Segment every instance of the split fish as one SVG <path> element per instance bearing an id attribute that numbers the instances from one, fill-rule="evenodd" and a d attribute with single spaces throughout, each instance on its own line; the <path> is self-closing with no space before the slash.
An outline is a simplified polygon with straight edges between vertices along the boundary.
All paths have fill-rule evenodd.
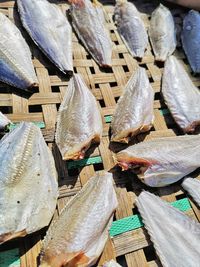
<path id="1" fill-rule="evenodd" d="M 163 266 L 166 267 L 195 267 L 199 266 L 200 260 L 200 253 L 199 249 L 200 237 L 200 225 L 199 223 L 172 206 L 167 202 L 156 196 L 148 192 L 143 191 L 136 200 L 136 204 L 142 217 L 143 221 L 148 232 L 154 245 L 156 252 L 160 259 Z"/>
<path id="2" fill-rule="evenodd" d="M 35 73 L 31 58 L 31 53 L 29 48 L 27 44 L 21 34 L 19 30 L 3 13 L 0 13 L 0 80 L 15 87 L 22 89 L 25 89 L 36 86 L 38 85 L 38 81 Z"/>
<path id="3" fill-rule="evenodd" d="M 14 238 L 24 236 L 34 232 L 48 225 L 52 217 L 55 210 L 58 193 L 57 175 L 53 157 L 45 142 L 40 129 L 31 123 L 21 123 L 18 127 L 3 137 L 0 142 L 0 160 L 1 164 L 0 169 L 0 243 L 4 243 L 4 242 Z"/>
<path id="4" fill-rule="evenodd" d="M 96 262 L 102 252 L 108 237 L 108 231 L 113 220 L 113 215 L 117 205 L 117 200 L 113 184 L 112 174 L 106 173 L 102 175 L 97 174 L 86 183 L 80 192 L 69 201 L 64 208 L 56 221 L 52 223 L 44 240 L 41 255 L 41 260 L 40 267 L 56 267 L 67 266 L 80 267 L 93 266 Z"/>
<path id="5" fill-rule="evenodd" d="M 6 127 L 6 126 L 10 124 L 11 122 L 4 114 L 0 112 L 0 130 L 4 130 Z"/>
<path id="6" fill-rule="evenodd" d="M 163 138 L 158 138 L 148 141 L 143 142 L 129 147 L 117 153 L 116 158 L 118 165 L 122 167 L 124 170 L 131 169 L 137 171 L 139 179 L 144 183 L 152 187 L 160 187 L 168 185 L 174 183 L 195 170 L 200 166 L 200 135 L 187 135 L 185 136 L 179 136 Z"/>
<path id="7" fill-rule="evenodd" d="M 90 147 L 91 143 L 99 143 L 101 138 L 102 132 L 102 122 L 101 115 L 96 102 L 95 98 L 86 85 L 82 78 L 79 74 L 74 74 L 70 81 L 64 98 L 59 110 L 57 118 L 57 123 L 55 139 L 62 156 L 63 160 L 67 160 L 71 159 L 75 160 L 84 158 L 86 150 Z"/>
<path id="8" fill-rule="evenodd" d="M 182 41 L 183 48 L 188 59 L 190 66 L 194 73 L 200 73 L 200 57 L 199 53 L 200 33 L 200 16 L 199 12 L 192 10 L 185 16 L 185 17 L 183 21 L 183 28 L 181 37 Z"/>
<path id="9" fill-rule="evenodd" d="M 186 177 L 188 178 L 185 178 L 181 185 L 192 197 L 198 205 L 200 208 L 200 181 L 198 179 L 192 178 Z"/>
<path id="10" fill-rule="evenodd" d="M 47 0 L 17 0 L 17 3 L 20 16 L 23 25 L 33 40 L 50 60 L 64 73 L 69 73 L 70 75 L 73 71 L 72 52 L 72 32 L 71 27 L 67 19 L 64 15 L 59 7 L 54 4 L 49 3 Z"/>
<path id="11" fill-rule="evenodd" d="M 156 61 L 165 61 L 167 58 L 169 56 L 173 53 L 176 48 L 176 37 L 175 26 L 172 14 L 171 13 L 168 8 L 167 8 L 161 4 L 156 8 L 152 14 L 150 24 L 149 33 L 150 39 L 155 57 Z"/>
<path id="12" fill-rule="evenodd" d="M 185 133 L 194 132 L 196 127 L 200 124 L 200 94 L 199 89 L 195 87 L 187 73 L 184 68 L 181 64 L 174 56 L 170 56 L 165 63 L 164 71 L 163 75 L 162 84 L 162 93 L 164 97 L 165 102 L 169 109 L 176 122 Z"/>
<path id="13" fill-rule="evenodd" d="M 131 77 L 128 82 L 124 90 L 123 94 L 118 101 L 111 125 L 112 134 L 111 141 L 128 143 L 131 136 L 134 136 L 139 133 L 148 131 L 152 126 L 153 121 L 154 117 L 153 112 L 153 108 L 154 92 L 149 82 L 146 72 L 144 68 L 139 67 L 136 71 Z"/>
<path id="14" fill-rule="evenodd" d="M 76 33 L 83 44 L 88 51 L 97 63 L 102 67 L 111 67 L 112 47 L 112 43 L 109 35 L 105 26 L 104 19 L 102 22 L 101 17 L 97 17 L 97 12 L 94 5 L 88 0 L 84 0 L 83 4 L 79 5 L 80 4 L 72 4 L 70 9 L 70 13 L 72 20 L 72 25 Z"/>
<path id="15" fill-rule="evenodd" d="M 144 53 L 148 44 L 148 36 L 143 22 L 137 9 L 134 5 L 134 4 L 129 2 L 126 0 L 118 0 L 114 11 L 114 19 L 116 23 L 117 27 L 117 29 L 122 39 L 133 57 L 137 57 L 142 58 L 144 55 Z"/>
<path id="16" fill-rule="evenodd" d="M 119 265 L 116 261 L 112 260 L 111 260 L 108 262 L 104 263 L 103 267 L 121 267 L 121 265 Z"/>

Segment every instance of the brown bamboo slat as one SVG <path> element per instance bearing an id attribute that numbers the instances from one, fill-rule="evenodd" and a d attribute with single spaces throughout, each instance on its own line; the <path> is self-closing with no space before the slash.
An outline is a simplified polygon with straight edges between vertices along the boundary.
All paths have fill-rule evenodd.
<path id="1" fill-rule="evenodd" d="M 54 142 L 54 135 L 57 111 L 67 89 L 68 77 L 64 76 L 53 66 L 33 43 L 23 29 L 19 22 L 19 18 L 15 16 L 15 20 L 23 33 L 31 49 L 33 56 L 33 62 L 39 82 L 39 87 L 34 89 L 32 96 L 26 96 L 21 92 L 0 82 L 0 110 L 6 114 L 13 122 L 25 121 L 44 122 L 46 127 L 42 131 L 45 138 L 54 155 L 59 179 L 59 198 L 54 216 L 54 220 L 59 215 L 61 210 L 71 197 L 75 195 L 95 172 L 112 169 L 119 205 L 114 216 L 118 219 L 135 214 L 135 200 L 139 191 L 143 188 L 148 188 L 143 185 L 132 175 L 120 171 L 115 165 L 112 150 L 119 150 L 125 147 L 124 145 L 110 146 L 109 139 L 109 123 L 103 122 L 104 129 L 101 144 L 91 152 L 91 156 L 101 156 L 102 164 L 86 166 L 73 170 L 68 170 L 66 162 L 62 161 L 59 151 Z M 155 63 L 150 43 L 143 59 L 139 62 L 132 58 L 121 39 L 112 20 L 114 2 L 104 5 L 107 15 L 107 24 L 113 43 L 112 68 L 108 70 L 102 70 L 98 66 L 73 34 L 73 55 L 74 71 L 80 73 L 96 98 L 103 118 L 113 114 L 117 101 L 122 93 L 123 89 L 129 78 L 139 65 L 145 68 L 152 86 L 155 92 L 154 111 L 155 119 L 153 129 L 147 134 L 142 134 L 135 138 L 137 142 L 154 138 L 172 136 L 180 133 L 170 114 L 162 115 L 160 110 L 165 108 L 160 91 L 163 66 Z M 124 233 L 109 239 L 97 265 L 101 267 L 104 262 L 113 258 L 124 266 L 133 267 L 153 267 L 162 266 L 154 250 L 148 234 L 144 228 L 135 230 Z M 5 245 L 0 249 L 5 251 L 9 247 L 20 247 L 21 267 L 36 267 L 42 239 L 47 229 L 43 229 L 32 235 Z M 150 190 L 158 194 L 167 201 L 174 201 L 185 196 L 179 183 L 168 187 Z M 133 1 L 141 12 L 146 26 L 148 28 L 150 14 L 159 1 Z M 0 0 L 0 10 L 12 20 L 16 13 L 15 1 L 8 1 Z M 181 61 L 196 86 L 200 86 L 200 78 L 192 76 L 190 68 L 182 50 L 178 48 L 175 54 Z M 178 29 L 180 29 L 185 10 L 176 7 L 170 6 Z M 186 214 L 200 221 L 200 211 L 191 199 L 191 208 Z M 68 8 L 66 1 L 52 0 L 50 1 L 58 4 L 64 13 Z"/>

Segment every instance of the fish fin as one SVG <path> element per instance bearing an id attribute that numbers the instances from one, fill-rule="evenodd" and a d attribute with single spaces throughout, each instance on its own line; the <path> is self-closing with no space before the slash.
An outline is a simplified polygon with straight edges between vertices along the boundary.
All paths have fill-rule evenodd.
<path id="1" fill-rule="evenodd" d="M 9 240 L 19 237 L 23 237 L 27 235 L 27 233 L 25 229 L 15 233 L 10 232 L 0 235 L 0 244 L 1 244 Z"/>

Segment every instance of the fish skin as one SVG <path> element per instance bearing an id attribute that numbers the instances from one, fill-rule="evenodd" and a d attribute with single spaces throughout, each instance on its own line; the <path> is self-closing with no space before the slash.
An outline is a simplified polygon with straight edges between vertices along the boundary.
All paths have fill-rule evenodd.
<path id="1" fill-rule="evenodd" d="M 6 126 L 10 124 L 11 122 L 1 111 L 0 113 L 0 130 L 4 130 L 6 127 Z"/>
<path id="2" fill-rule="evenodd" d="M 170 56 L 173 53 L 176 48 L 176 37 L 175 26 L 172 14 L 171 13 L 168 8 L 167 8 L 161 4 L 152 12 L 151 18 L 149 32 L 150 39 L 155 57 L 156 61 L 165 61 L 169 55 Z"/>
<path id="3" fill-rule="evenodd" d="M 64 98 L 62 102 L 58 113 L 57 120 L 56 134 L 55 135 L 56 142 L 61 153 L 63 160 L 75 159 L 82 159 L 84 156 L 86 151 L 92 143 L 99 143 L 102 135 L 102 121 L 100 112 L 97 105 L 95 97 L 92 94 L 82 78 L 80 74 L 74 74 L 70 81 Z"/>
<path id="4" fill-rule="evenodd" d="M 181 185 L 184 189 L 185 190 L 189 193 L 198 205 L 200 208 L 200 182 L 199 180 L 194 178 L 186 177 L 183 181 Z"/>
<path id="5" fill-rule="evenodd" d="M 138 177 L 142 182 L 149 186 L 154 187 L 160 187 L 168 185 L 174 183 L 195 170 L 200 167 L 200 163 L 199 159 L 200 155 L 200 135 L 187 135 L 183 136 L 179 136 L 162 138 L 158 138 L 148 141 L 143 142 L 129 147 L 117 153 L 116 158 L 118 165 L 122 167 L 124 170 L 137 168 L 138 172 L 139 172 Z"/>
<path id="6" fill-rule="evenodd" d="M 114 12 L 114 19 L 117 26 L 117 29 L 123 41 L 133 57 L 135 57 L 142 58 L 147 47 L 148 43 L 148 36 L 143 22 L 141 18 L 140 14 L 134 4 L 129 2 L 125 0 L 119 0 L 121 1 L 117 1 Z"/>
<path id="7" fill-rule="evenodd" d="M 104 175 L 97 174 L 91 178 L 89 180 L 83 187 L 78 194 L 71 199 L 66 205 L 58 218 L 50 227 L 44 240 L 42 250 L 40 267 L 52 267 L 71 266 L 76 267 L 93 266 L 102 252 L 108 237 L 108 231 L 112 222 L 114 212 L 118 204 L 113 184 L 112 174 L 105 172 Z"/>
<path id="8" fill-rule="evenodd" d="M 121 265 L 119 265 L 116 261 L 112 260 L 111 260 L 108 262 L 104 263 L 103 267 L 121 267 Z"/>
<path id="9" fill-rule="evenodd" d="M 145 191 L 143 191 L 136 200 L 136 204 L 142 217 L 143 221 L 152 241 L 163 266 L 166 267 L 173 267 L 177 266 L 184 267 L 198 267 L 200 260 L 199 244 L 200 240 L 200 224 L 196 221 L 177 209 L 173 207 L 167 202 L 156 196 L 155 195 Z"/>
<path id="10" fill-rule="evenodd" d="M 97 63 L 102 67 L 111 67 L 112 49 L 112 42 L 110 38 L 109 34 L 105 26 L 105 20 L 103 21 L 97 16 L 97 12 L 95 6 L 88 0 L 84 0 L 83 5 L 76 4 L 72 4 L 70 8 L 70 13 L 72 20 L 72 25 L 76 33 L 84 46 L 88 51 Z"/>
<path id="11" fill-rule="evenodd" d="M 200 57 L 199 53 L 200 33 L 200 16 L 199 12 L 192 10 L 190 10 L 183 20 L 183 26 L 181 38 L 182 41 L 182 45 L 190 65 L 194 73 L 200 73 Z"/>
<path id="12" fill-rule="evenodd" d="M 193 133 L 198 125 L 200 125 L 200 93 L 198 88 L 194 86 L 194 85 L 184 68 L 181 64 L 174 56 L 170 56 L 165 63 L 164 71 L 162 81 L 162 93 L 164 97 L 165 102 L 169 109 L 172 115 L 176 122 L 182 130 L 186 133 Z"/>
<path id="13" fill-rule="evenodd" d="M 38 81 L 35 73 L 31 58 L 31 53 L 29 48 L 27 44 L 21 34 L 19 30 L 4 14 L 0 12 L 0 80 L 15 87 L 22 89 L 26 89 L 38 85 Z"/>
<path id="14" fill-rule="evenodd" d="M 0 243 L 2 243 L 19 236 L 23 236 L 34 232 L 48 225 L 53 215 L 56 205 L 58 194 L 58 190 L 57 175 L 53 157 L 45 142 L 40 129 L 33 124 L 23 122 L 15 129 L 3 137 L 0 142 L 0 160 L 1 164 L 0 169 L 0 208 Z"/>
<path id="15" fill-rule="evenodd" d="M 139 67 L 136 71 L 131 77 L 128 82 L 124 90 L 123 94 L 118 101 L 115 112 L 112 119 L 111 126 L 112 134 L 111 141 L 128 143 L 130 136 L 134 136 L 141 132 L 145 132 L 151 129 L 154 118 L 153 109 L 154 92 L 149 82 L 146 72 L 144 68 Z"/>
<path id="16" fill-rule="evenodd" d="M 54 4 L 49 3 L 47 0 L 17 0 L 18 9 L 22 23 L 24 27 L 29 34 L 32 39 L 36 44 L 50 60 L 53 63 L 64 73 L 69 73 L 70 75 L 73 71 L 72 52 L 72 30 L 66 16 L 62 12 L 59 7 Z"/>

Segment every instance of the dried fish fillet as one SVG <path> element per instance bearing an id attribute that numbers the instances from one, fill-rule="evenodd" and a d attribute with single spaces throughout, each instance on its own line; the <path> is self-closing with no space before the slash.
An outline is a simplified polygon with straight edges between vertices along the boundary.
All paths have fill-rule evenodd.
<path id="1" fill-rule="evenodd" d="M 199 246 L 200 240 L 200 224 L 196 221 L 191 218 L 158 197 L 153 194 L 143 191 L 139 196 L 136 201 L 137 206 L 141 215 L 146 228 L 147 229 L 161 262 L 164 267 L 173 267 L 177 266 L 184 267 L 195 267 L 199 266 L 200 258 Z"/>
<path id="2" fill-rule="evenodd" d="M 144 55 L 144 53 L 148 44 L 148 36 L 143 22 L 137 9 L 134 5 L 134 4 L 129 2 L 126 0 L 118 0 L 114 11 L 114 19 L 116 23 L 118 31 L 125 44 L 132 55 L 133 57 L 137 57 L 142 58 Z"/>
<path id="3" fill-rule="evenodd" d="M 17 27 L 2 13 L 0 13 L 0 59 L 1 57 L 0 64 L 0 80 L 6 83 L 21 89 L 26 89 L 38 85 L 37 77 L 36 77 L 34 69 L 31 58 L 31 54 L 30 50 L 28 46 Z"/>
<path id="4" fill-rule="evenodd" d="M 183 21 L 183 28 L 181 37 L 182 41 L 183 48 L 185 52 L 188 59 L 190 65 L 194 73 L 200 73 L 200 58 L 199 53 L 200 33 L 200 16 L 199 12 L 192 10 L 185 16 L 185 17 Z"/>
<path id="5" fill-rule="evenodd" d="M 134 136 L 139 133 L 148 131 L 152 126 L 153 121 L 154 117 L 153 112 L 153 108 L 154 92 L 150 84 L 146 73 L 144 68 L 139 67 L 135 73 L 131 77 L 126 86 L 123 94 L 118 101 L 117 105 L 112 121 L 111 126 L 112 134 L 111 141 L 128 143 L 131 136 Z"/>
<path id="6" fill-rule="evenodd" d="M 12 122 L 4 115 L 4 114 L 0 112 L 0 130 L 6 129 L 4 128 Z"/>
<path id="7" fill-rule="evenodd" d="M 48 225 L 51 219 L 55 209 L 58 192 L 57 175 L 53 157 L 44 140 L 39 128 L 37 128 L 33 123 L 21 123 L 18 127 L 3 137 L 0 142 L 0 161 L 1 163 L 0 170 L 0 243 L 1 243 L 14 238 L 24 236 L 40 229 Z"/>
<path id="8" fill-rule="evenodd" d="M 121 267 L 121 265 L 120 265 L 116 262 L 114 260 L 110 260 L 109 262 L 104 263 L 103 267 Z"/>
<path id="9" fill-rule="evenodd" d="M 86 150 L 90 147 L 91 143 L 99 143 L 102 133 L 102 121 L 100 113 L 95 98 L 92 94 L 79 74 L 74 74 L 70 81 L 64 98 L 59 110 L 57 120 L 57 125 L 55 138 L 59 149 L 62 155 L 63 160 L 67 160 L 71 159 L 75 160 L 84 158 Z"/>
<path id="10" fill-rule="evenodd" d="M 162 92 L 166 103 L 170 111 L 176 122 L 184 132 L 188 133 L 189 132 L 194 132 L 197 126 L 200 125 L 200 94 L 199 89 L 195 87 L 184 68 L 174 56 L 170 56 L 165 63 L 163 78 L 162 85 Z"/>
<path id="11" fill-rule="evenodd" d="M 72 52 L 72 32 L 71 27 L 66 17 L 58 6 L 51 4 L 46 0 L 17 0 L 18 8 L 23 26 L 27 31 L 33 40 L 50 60 L 64 73 L 70 73 L 73 71 Z"/>
<path id="12" fill-rule="evenodd" d="M 164 6 L 161 4 L 156 8 L 152 14 L 150 23 L 149 34 L 156 61 L 165 61 L 169 55 L 170 56 L 173 53 L 176 47 L 176 39 L 175 26 L 173 18 L 169 9 Z"/>
<path id="13" fill-rule="evenodd" d="M 192 197 L 198 205 L 200 208 L 200 181 L 198 179 L 192 178 L 186 177 L 188 178 L 185 178 L 181 185 L 182 185 L 182 186 Z"/>
<path id="14" fill-rule="evenodd" d="M 102 67 L 106 67 L 111 66 L 112 48 L 112 43 L 109 35 L 106 28 L 105 29 L 104 21 L 101 20 L 101 16 L 98 18 L 97 13 L 95 6 L 88 0 L 84 0 L 83 4 L 79 5 L 80 4 L 72 4 L 70 9 L 70 13 L 72 20 L 72 25 L 76 33 L 83 44 L 88 51 L 97 63 Z"/>
<path id="15" fill-rule="evenodd" d="M 138 174 L 139 179 L 144 183 L 150 186 L 155 187 L 160 187 L 168 185 L 174 183 L 195 170 L 200 167 L 200 163 L 199 159 L 200 155 L 200 135 L 189 135 L 187 136 L 179 136 L 163 138 L 157 138 L 153 140 L 147 141 L 128 147 L 128 148 L 117 153 L 116 158 L 119 166 L 120 166 L 125 170 L 130 169 L 134 169 Z"/>
<path id="16" fill-rule="evenodd" d="M 68 202 L 58 218 L 50 227 L 44 240 L 40 267 L 58 267 L 65 266 L 82 267 L 91 266 L 95 263 L 102 252 L 108 237 L 108 231 L 113 219 L 113 214 L 117 206 L 117 201 L 113 183 L 112 175 L 108 172 L 103 175 L 97 175 L 89 179 L 80 192 Z"/>

